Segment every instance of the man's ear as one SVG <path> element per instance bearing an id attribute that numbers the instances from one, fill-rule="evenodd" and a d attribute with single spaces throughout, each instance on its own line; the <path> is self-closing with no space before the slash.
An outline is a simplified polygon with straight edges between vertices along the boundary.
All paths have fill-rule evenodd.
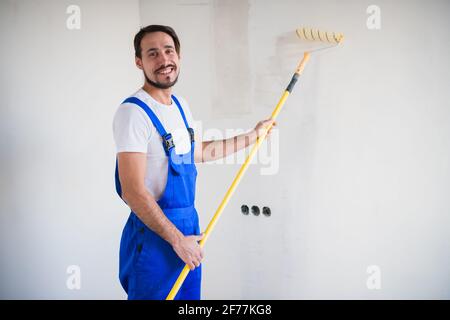
<path id="1" fill-rule="evenodd" d="M 143 68 L 142 59 L 138 57 L 135 57 L 135 63 L 138 68 L 142 70 L 143 70 Z"/>

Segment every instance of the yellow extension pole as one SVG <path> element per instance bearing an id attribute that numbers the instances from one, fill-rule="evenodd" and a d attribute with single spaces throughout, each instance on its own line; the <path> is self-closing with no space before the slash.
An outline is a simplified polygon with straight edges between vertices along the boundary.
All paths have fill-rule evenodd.
<path id="1" fill-rule="evenodd" d="M 269 126 L 262 136 L 258 138 L 251 150 L 245 161 L 239 170 L 237 174 L 210 222 L 206 230 L 205 230 L 203 239 L 200 241 L 199 245 L 203 248 L 210 234 L 214 228 L 225 207 L 230 199 L 257 151 L 264 140 L 270 127 Z M 305 52 L 303 57 L 296 70 L 289 85 L 283 94 L 271 115 L 271 119 L 275 120 L 289 95 L 298 78 L 301 74 L 310 56 L 309 52 Z M 185 265 L 167 297 L 166 300 L 173 300 L 181 287 L 190 270 L 187 264 Z"/>

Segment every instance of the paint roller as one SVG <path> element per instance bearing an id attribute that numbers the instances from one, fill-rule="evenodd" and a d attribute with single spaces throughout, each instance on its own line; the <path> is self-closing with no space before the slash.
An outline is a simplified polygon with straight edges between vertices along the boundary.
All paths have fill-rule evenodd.
<path id="1" fill-rule="evenodd" d="M 304 69 L 310 57 L 310 53 L 316 51 L 330 48 L 339 45 L 343 40 L 344 36 L 340 33 L 330 32 L 326 32 L 316 29 L 304 27 L 296 29 L 297 36 L 306 44 L 319 44 L 319 47 L 309 49 L 304 51 L 303 57 L 297 66 L 291 80 L 288 85 L 271 115 L 270 119 L 275 120 L 293 89 Z M 206 242 L 218 221 L 225 207 L 229 201 L 239 183 L 260 146 L 264 140 L 270 128 L 268 126 L 262 136 L 257 139 L 245 161 L 239 170 L 210 222 L 205 230 L 203 239 L 198 244 L 203 248 Z M 186 264 L 165 300 L 173 300 L 181 287 L 190 270 Z M 323 47 L 324 44 L 328 46 Z"/>
<path id="2" fill-rule="evenodd" d="M 339 33 L 331 32 L 326 32 L 319 30 L 310 28 L 306 28 L 304 27 L 302 28 L 298 28 L 296 31 L 297 36 L 306 41 L 318 41 L 324 43 L 329 43 L 334 45 L 338 45 L 342 41 L 344 37 L 343 34 Z"/>

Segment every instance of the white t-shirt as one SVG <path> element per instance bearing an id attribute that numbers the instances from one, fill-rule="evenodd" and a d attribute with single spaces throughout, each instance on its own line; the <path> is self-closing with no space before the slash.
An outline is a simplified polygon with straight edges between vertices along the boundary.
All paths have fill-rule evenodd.
<path id="1" fill-rule="evenodd" d="M 156 200 L 159 200 L 163 193 L 167 182 L 168 164 L 168 160 L 162 144 L 162 138 L 148 116 L 142 108 L 133 103 L 123 103 L 118 108 L 115 114 L 113 122 L 113 133 L 116 146 L 116 152 L 141 152 L 147 154 L 147 164 L 145 178 L 145 185 L 150 193 L 154 196 Z M 185 125 L 181 113 L 173 100 L 171 105 L 164 105 L 153 99 L 145 90 L 141 89 L 132 95 L 145 102 L 155 114 L 167 132 L 172 134 L 176 154 L 183 154 L 189 152 L 191 148 L 190 137 Z M 189 127 L 193 128 L 195 132 L 196 142 L 198 137 L 193 118 L 187 102 L 182 98 L 176 96 L 180 103 L 186 117 Z"/>

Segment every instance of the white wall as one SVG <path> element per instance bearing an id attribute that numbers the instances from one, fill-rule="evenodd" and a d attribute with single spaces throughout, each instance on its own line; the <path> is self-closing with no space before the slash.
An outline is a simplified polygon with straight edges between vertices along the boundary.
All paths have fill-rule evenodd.
<path id="1" fill-rule="evenodd" d="M 344 32 L 346 39 L 340 47 L 315 54 L 278 118 L 278 129 L 271 138 L 272 163 L 251 165 L 207 244 L 203 286 L 204 298 L 280 299 L 325 298 L 450 298 L 450 202 L 447 196 L 450 185 L 450 110 L 448 89 L 450 82 L 448 22 L 449 1 L 394 1 L 241 1 L 237 10 L 235 1 L 148 1 L 77 1 L 82 11 L 82 29 L 70 31 L 65 26 L 67 1 L 2 1 L 1 6 L 1 91 L 3 99 L 0 121 L 2 148 L 0 298 L 124 298 L 117 277 L 118 244 L 128 210 L 113 193 L 114 149 L 111 130 L 112 115 L 118 103 L 141 84 L 141 76 L 133 64 L 132 39 L 139 26 L 154 23 L 170 24 L 177 30 L 182 42 L 182 74 L 175 90 L 189 100 L 195 118 L 202 121 L 205 138 L 219 137 L 228 129 L 249 129 L 259 120 L 269 116 L 301 55 L 298 44 L 284 37 L 303 25 Z M 207 225 L 240 164 L 200 164 L 197 203 L 203 229 Z M 67 265 L 80 265 L 82 274 L 82 290 L 66 289 Z M 381 30 L 368 30 L 366 7 L 374 4 L 381 8 Z M 244 216 L 239 212 L 242 204 L 271 207 L 272 217 Z M 369 290 L 366 285 L 368 265 L 381 267 L 381 290 Z M 259 159 L 266 160 L 268 148 L 263 149 Z M 262 175 L 272 165 L 276 174 Z M 243 29 L 236 42 L 232 32 Z"/>
<path id="2" fill-rule="evenodd" d="M 139 10 L 137 1 L 2 1 L 0 10 L 1 58 L 1 164 L 1 229 L 0 298 L 125 298 L 117 279 L 118 253 L 120 233 L 126 218 L 126 208 L 114 194 L 113 178 L 115 155 L 112 133 L 112 117 L 115 109 L 124 97 L 141 84 L 140 73 L 135 70 L 132 39 L 139 26 Z M 81 289 L 72 291 L 66 288 L 66 267 L 77 264 L 81 269 Z M 81 30 L 70 30 L 66 27 L 67 7 L 75 3 L 81 8 Z"/>

